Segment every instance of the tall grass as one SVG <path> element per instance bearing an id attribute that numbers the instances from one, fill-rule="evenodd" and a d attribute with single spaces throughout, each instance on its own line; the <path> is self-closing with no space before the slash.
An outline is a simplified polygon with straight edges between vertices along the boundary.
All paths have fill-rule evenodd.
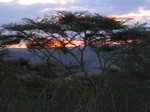
<path id="1" fill-rule="evenodd" d="M 74 74 L 75 77 L 71 77 L 67 72 L 62 72 L 65 70 L 59 68 L 59 64 L 57 67 L 57 75 L 62 73 L 66 74 L 59 77 L 50 77 L 53 72 L 49 72 L 49 68 L 44 68 L 45 64 L 32 65 L 32 70 L 25 69 L 25 71 L 20 71 L 21 67 L 17 65 L 15 67 L 12 61 L 5 63 L 1 66 L 1 70 L 3 70 L 3 76 L 1 73 L 0 90 L 0 112 L 136 112 L 150 112 L 150 96 L 149 85 L 141 83 L 136 80 L 132 79 L 128 79 L 127 74 L 122 71 L 111 70 L 106 74 L 94 73 L 96 74 L 89 74 L 89 78 L 95 83 L 96 89 L 85 76 L 81 74 Z M 45 75 L 39 68 L 44 69 L 45 71 Z M 9 68 L 8 66 L 9 63 Z"/>

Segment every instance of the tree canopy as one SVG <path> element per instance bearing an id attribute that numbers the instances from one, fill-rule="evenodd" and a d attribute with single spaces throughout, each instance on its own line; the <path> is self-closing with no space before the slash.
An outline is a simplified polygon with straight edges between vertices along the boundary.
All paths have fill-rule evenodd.
<path id="1" fill-rule="evenodd" d="M 22 39 L 27 41 L 27 47 L 33 51 L 36 52 L 35 48 L 42 48 L 46 50 L 44 52 L 39 50 L 41 50 L 42 49 L 38 49 L 39 52 L 45 55 L 46 59 L 53 57 L 55 60 L 60 61 L 61 57 L 58 59 L 54 57 L 52 52 L 51 54 L 47 49 L 52 47 L 56 49 L 55 52 L 62 51 L 65 53 L 68 53 L 73 56 L 78 63 L 82 66 L 84 65 L 84 52 L 87 47 L 90 46 L 92 50 L 96 53 L 100 63 L 101 63 L 100 58 L 101 57 L 103 57 L 100 52 L 106 50 L 104 51 L 109 51 L 116 50 L 116 48 L 112 47 L 110 48 L 109 44 L 116 42 L 121 45 L 126 46 L 126 48 L 124 47 L 122 48 L 131 51 L 135 51 L 133 46 L 136 44 L 136 46 L 139 46 L 144 49 L 147 49 L 149 40 L 149 32 L 150 31 L 146 30 L 145 23 L 143 24 L 138 23 L 134 25 L 130 25 L 124 24 L 130 20 L 130 18 L 124 19 L 125 18 L 120 18 L 108 16 L 103 16 L 99 14 L 92 14 L 88 12 L 75 12 L 59 11 L 55 13 L 50 15 L 45 15 L 44 17 L 40 17 L 35 19 L 24 18 L 21 23 L 15 23 L 7 24 L 3 25 L 3 27 L 7 32 L 9 31 L 8 35 L 3 35 L 4 41 L 3 39 L 3 44 L 19 43 Z M 81 57 L 79 58 L 78 59 L 72 51 L 74 48 L 78 49 L 80 51 Z M 112 60 L 113 56 L 107 55 L 104 56 L 108 58 L 106 59 Z M 116 55 L 121 54 L 118 51 L 113 54 Z M 79 43 L 81 44 L 76 45 L 75 41 L 81 42 Z M 73 49 L 68 48 L 73 46 Z M 103 67 L 105 65 L 99 64 Z M 84 47 L 79 47 L 82 46 Z"/>
<path id="2" fill-rule="evenodd" d="M 123 19 L 119 20 L 120 19 L 114 17 L 104 16 L 97 14 L 92 14 L 88 12 L 73 12 L 75 13 L 62 11 L 63 12 L 57 12 L 56 14 L 52 15 L 46 15 L 43 17 L 35 19 L 24 18 L 22 22 L 23 23 L 13 23 L 5 25 L 3 25 L 4 28 L 12 32 L 15 32 L 14 37 L 18 36 L 32 43 L 33 41 L 39 43 L 39 39 L 40 41 L 48 39 L 48 40 L 55 39 L 61 42 L 63 42 L 59 40 L 67 40 L 70 44 L 71 40 L 75 39 L 84 41 L 84 44 L 88 44 L 93 42 L 94 41 L 100 41 L 104 40 L 112 35 L 113 30 L 120 30 L 125 28 L 124 22 L 125 24 L 126 20 Z M 40 46 L 45 46 L 42 44 L 48 44 L 43 42 Z M 13 36 L 12 34 L 11 37 Z"/>
<path id="3" fill-rule="evenodd" d="M 16 23 L 6 24 L 2 27 L 9 32 L 7 36 L 10 39 L 6 39 L 6 43 L 10 43 L 17 42 L 21 41 L 22 39 L 27 41 L 27 47 L 32 51 L 36 52 L 37 55 L 48 60 L 52 57 L 57 61 L 61 62 L 61 57 L 59 54 L 59 59 L 54 56 L 54 53 L 63 51 L 65 53 L 69 53 L 78 63 L 81 67 L 83 71 L 85 71 L 83 66 L 85 62 L 84 61 L 84 53 L 86 48 L 90 46 L 91 48 L 96 54 L 100 64 L 101 68 L 105 67 L 110 65 L 109 61 L 115 56 L 119 54 L 118 50 L 114 52 L 113 56 L 107 54 L 105 55 L 100 53 L 103 51 L 112 51 L 117 49 L 113 46 L 108 46 L 114 42 L 118 42 L 118 44 L 125 46 L 129 50 L 133 49 L 132 45 L 137 44 L 135 45 L 140 46 L 149 41 L 145 40 L 148 39 L 149 31 L 146 30 L 145 24 L 140 24 L 138 23 L 133 26 L 125 24 L 130 20 L 130 18 L 124 19 L 125 18 L 120 18 L 108 16 L 103 16 L 99 14 L 94 13 L 94 14 L 87 12 L 75 12 L 59 11 L 50 15 L 46 15 L 43 17 L 39 17 L 35 19 L 24 18 L 21 23 Z M 79 49 L 80 58 L 75 56 L 72 49 Z M 56 50 L 52 53 L 46 49 L 52 47 Z M 35 50 L 35 48 L 44 48 L 44 52 L 39 49 Z M 102 63 L 101 57 L 107 62 L 102 64 Z M 80 44 L 76 45 L 75 41 L 81 42 Z M 41 52 L 44 56 L 40 56 Z"/>

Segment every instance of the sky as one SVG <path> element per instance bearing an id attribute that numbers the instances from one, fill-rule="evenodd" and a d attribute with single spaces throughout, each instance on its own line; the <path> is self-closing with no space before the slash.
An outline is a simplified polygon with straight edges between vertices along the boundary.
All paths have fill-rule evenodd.
<path id="1" fill-rule="evenodd" d="M 35 18 L 44 16 L 45 14 L 49 14 L 56 11 L 73 11 L 71 12 L 78 11 L 87 11 L 93 13 L 97 13 L 105 16 L 116 16 L 133 18 L 135 19 L 131 22 L 134 23 L 138 22 L 143 23 L 147 22 L 149 27 L 150 25 L 150 0 L 0 0 L 0 26 L 4 24 L 13 23 L 21 21 L 22 18 L 28 18 L 35 19 Z"/>

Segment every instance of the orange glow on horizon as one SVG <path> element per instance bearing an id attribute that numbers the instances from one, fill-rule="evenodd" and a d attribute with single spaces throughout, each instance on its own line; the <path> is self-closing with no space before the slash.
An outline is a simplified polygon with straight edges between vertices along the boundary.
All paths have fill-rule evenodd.
<path id="1" fill-rule="evenodd" d="M 67 46 L 68 48 L 71 47 L 84 46 L 84 42 L 80 40 L 76 40 L 68 41 L 67 40 L 61 41 L 54 40 L 49 42 L 48 41 L 44 41 L 47 42 L 48 42 L 44 47 L 47 48 L 59 48 L 63 47 L 64 44 L 66 48 Z M 123 44 L 137 42 L 135 43 L 140 43 L 140 41 L 138 40 L 131 40 L 121 41 L 123 40 L 116 41 L 112 41 L 109 39 L 107 39 L 106 42 L 106 44 L 111 44 L 118 45 Z M 8 48 L 27 48 L 27 42 L 21 42 L 18 44 L 16 44 L 8 46 Z M 34 42 L 30 44 L 32 45 L 36 48 L 40 48 L 42 47 L 35 42 Z"/>
<path id="2" fill-rule="evenodd" d="M 76 40 L 68 41 L 61 41 L 53 40 L 53 41 L 48 43 L 48 44 L 45 45 L 46 48 L 50 48 L 50 47 L 54 48 L 55 47 L 59 48 L 63 46 L 63 42 L 65 46 L 66 47 L 70 47 L 83 46 L 84 45 L 83 41 Z M 27 43 L 25 42 L 20 42 L 19 44 L 14 44 L 7 47 L 9 48 L 27 48 Z M 36 44 L 36 42 L 35 42 L 31 44 Z M 39 47 L 37 46 L 36 46 L 37 48 Z"/>
<path id="3" fill-rule="evenodd" d="M 27 42 L 20 42 L 19 44 L 14 44 L 7 47 L 9 48 L 27 48 L 26 43 Z"/>

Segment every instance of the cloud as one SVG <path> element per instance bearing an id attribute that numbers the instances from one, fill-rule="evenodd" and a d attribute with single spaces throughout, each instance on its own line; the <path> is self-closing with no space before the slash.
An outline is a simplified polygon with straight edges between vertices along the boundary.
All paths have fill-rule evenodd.
<path id="1" fill-rule="evenodd" d="M 12 2 L 25 5 L 30 5 L 40 3 L 44 4 L 49 3 L 56 4 L 60 3 L 58 4 L 65 4 L 69 2 L 74 2 L 74 0 L 7 0 L 3 1 L 5 0 L 0 0 L 0 2 Z"/>
<path id="2" fill-rule="evenodd" d="M 135 20 L 141 20 L 142 18 L 149 19 L 150 21 L 150 9 L 146 10 L 142 7 L 139 7 L 138 11 L 134 13 L 135 12 L 131 13 L 125 14 L 120 16 L 124 17 L 128 17 L 135 18 Z"/>
<path id="3" fill-rule="evenodd" d="M 95 12 L 95 10 L 94 9 L 87 6 L 88 7 L 84 6 L 85 7 L 80 6 L 76 6 L 70 5 L 71 6 L 66 5 L 68 6 L 64 5 L 66 6 L 56 7 L 48 8 L 48 7 L 38 11 L 42 13 L 47 13 L 53 11 L 51 12 L 56 11 L 74 11 L 72 12 L 77 11 L 84 11 Z"/>
<path id="4" fill-rule="evenodd" d="M 131 12 L 126 14 L 120 15 L 114 15 L 117 16 L 125 18 L 133 18 L 133 21 L 131 22 L 143 22 L 141 23 L 146 22 L 150 24 L 149 22 L 150 20 L 150 9 L 146 9 L 143 7 L 139 7 L 137 11 L 135 12 Z"/>
<path id="5" fill-rule="evenodd" d="M 76 6 L 83 7 L 90 7 L 89 11 L 91 9 L 92 9 L 96 12 L 107 15 L 112 14 L 110 15 L 115 14 L 124 14 L 137 11 L 139 7 L 142 7 L 149 8 L 150 4 L 150 1 L 148 0 L 91 0 L 93 1 L 89 0 L 76 0 L 75 3 Z"/>
<path id="6" fill-rule="evenodd" d="M 4 2 L 9 3 L 7 2 L 12 2 L 14 0 L 0 0 L 0 2 Z"/>
<path id="7" fill-rule="evenodd" d="M 45 8 L 41 10 L 39 10 L 39 12 L 44 13 L 44 12 L 47 13 L 45 12 L 55 11 L 59 11 L 66 10 L 66 8 L 59 8 L 55 7 L 57 8 Z"/>
<path id="8" fill-rule="evenodd" d="M 18 22 L 22 19 L 20 18 L 35 18 L 49 13 L 49 12 L 66 10 L 67 11 L 88 11 L 94 13 L 98 13 L 102 15 L 116 15 L 124 17 L 132 17 L 137 18 L 136 21 L 146 21 L 146 23 L 149 19 L 148 13 L 150 10 L 149 5 L 150 7 L 150 1 L 148 0 L 128 0 L 124 1 L 120 0 L 0 0 L 0 25 L 4 23 Z"/>

